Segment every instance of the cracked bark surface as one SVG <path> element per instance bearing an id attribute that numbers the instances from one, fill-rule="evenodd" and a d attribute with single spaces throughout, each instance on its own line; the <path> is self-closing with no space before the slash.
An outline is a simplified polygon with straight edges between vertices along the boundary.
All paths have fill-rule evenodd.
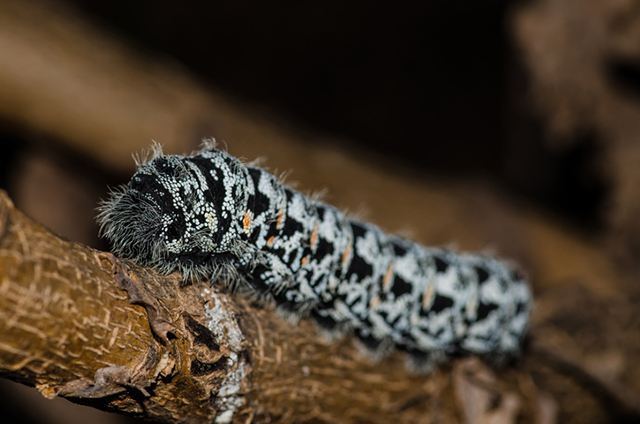
<path id="1" fill-rule="evenodd" d="M 409 422 L 424 422 L 430 411 L 435 392 L 451 390 L 440 373 L 428 378 L 409 374 L 397 357 L 378 365 L 363 357 L 350 342 L 336 343 L 320 338 L 310 323 L 305 321 L 293 327 L 268 309 L 255 308 L 242 299 L 199 284 L 181 287 L 179 275 L 163 277 L 150 270 L 76 243 L 61 239 L 16 210 L 4 192 L 0 200 L 0 335 L 0 375 L 34 386 L 46 397 L 64 396 L 80 403 L 164 422 L 212 422 L 217 415 L 219 422 L 243 420 L 297 422 L 312 418 L 328 422 L 385 422 L 391 414 Z M 439 414 L 454 417 L 456 412 L 442 405 Z"/>
<path id="2" fill-rule="evenodd" d="M 0 207 L 0 375 L 35 387 L 46 397 L 64 396 L 83 404 L 162 422 L 302 422 L 383 423 L 391 419 L 409 423 L 454 422 L 554 422 L 559 410 L 570 413 L 575 402 L 595 420 L 610 415 L 626 418 L 640 416 L 638 397 L 631 388 L 591 371 L 580 362 L 581 350 L 558 334 L 558 312 L 549 312 L 532 327 L 533 348 L 526 349 L 523 360 L 514 367 L 495 371 L 473 358 L 455 362 L 426 376 L 406 372 L 401 355 L 396 352 L 379 364 L 362 355 L 348 339 L 336 342 L 323 339 L 307 319 L 294 326 L 278 317 L 272 309 L 253 306 L 244 299 L 201 283 L 182 286 L 180 275 L 158 276 L 154 271 L 54 235 L 16 210 L 7 195 L 2 191 Z M 562 356 L 547 349 L 548 345 L 566 348 Z"/>

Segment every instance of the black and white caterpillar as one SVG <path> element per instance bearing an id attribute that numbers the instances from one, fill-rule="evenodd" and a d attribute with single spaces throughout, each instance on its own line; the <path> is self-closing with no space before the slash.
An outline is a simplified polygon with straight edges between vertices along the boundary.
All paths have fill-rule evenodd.
<path id="1" fill-rule="evenodd" d="M 350 219 L 337 209 L 284 186 L 275 176 L 260 168 L 244 164 L 209 142 L 199 154 L 191 156 L 164 155 L 156 145 L 152 159 L 138 163 L 138 169 L 128 185 L 112 193 L 110 199 L 102 203 L 98 218 L 103 234 L 111 241 L 115 253 L 166 273 L 181 271 L 185 279 L 201 278 L 225 282 L 275 304 L 288 315 L 313 317 L 320 326 L 334 334 L 352 333 L 360 343 L 378 358 L 394 346 L 407 352 L 414 367 L 425 369 L 448 357 L 466 354 L 475 354 L 491 358 L 507 358 L 518 354 L 527 326 L 532 299 L 528 285 L 522 276 L 505 264 L 491 257 L 473 254 L 461 254 L 424 246 L 400 237 L 386 234 L 374 225 Z"/>

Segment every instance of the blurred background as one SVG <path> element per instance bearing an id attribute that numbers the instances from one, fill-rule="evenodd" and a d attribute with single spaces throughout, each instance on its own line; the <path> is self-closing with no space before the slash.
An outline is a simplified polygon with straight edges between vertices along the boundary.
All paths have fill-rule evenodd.
<path id="1" fill-rule="evenodd" d="M 231 153 L 251 160 L 263 156 L 270 170 L 294 170 L 289 178 L 303 191 L 327 190 L 326 201 L 362 215 L 386 229 L 408 233 L 421 242 L 477 250 L 487 249 L 520 262 L 531 273 L 539 300 L 538 325 L 563 326 L 553 311 L 584 306 L 577 300 L 569 305 L 545 304 L 545 293 L 576 285 L 595 293 L 594 298 L 623 296 L 630 312 L 637 305 L 636 260 L 640 252 L 640 47 L 640 3 L 631 0 L 421 1 L 372 2 L 359 0 L 312 2 L 195 1 L 183 3 L 164 1 L 0 0 L 0 183 L 21 210 L 67 238 L 108 251 L 94 222 L 95 208 L 109 188 L 126 182 L 135 169 L 131 155 L 149 147 L 152 139 L 164 145 L 167 153 L 192 152 L 205 136 L 223 141 Z M 640 342 L 626 339 L 637 329 L 637 319 L 619 331 L 621 318 L 593 329 L 593 322 L 607 321 L 601 316 L 570 318 L 579 352 L 601 372 L 640 388 L 640 375 L 630 367 Z M 2 381 L 0 412 L 16 423 L 88 421 L 84 414 L 97 414 L 93 420 L 124 421 L 62 401 L 45 401 L 36 391 Z M 583 407 L 579 402 L 569 405 L 557 394 L 561 411 L 568 416 Z"/>

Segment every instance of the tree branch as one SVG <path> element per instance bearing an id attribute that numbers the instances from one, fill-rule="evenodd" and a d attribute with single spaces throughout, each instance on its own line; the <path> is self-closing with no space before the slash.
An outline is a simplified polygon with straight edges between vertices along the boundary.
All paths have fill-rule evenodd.
<path id="1" fill-rule="evenodd" d="M 629 405 L 638 397 L 633 391 L 591 374 L 577 361 L 572 361 L 570 372 L 542 356 L 530 350 L 518 367 L 494 372 L 475 359 L 453 362 L 453 369 L 444 367 L 427 376 L 406 372 L 402 355 L 397 352 L 378 364 L 363 356 L 349 340 L 330 341 L 322 337 L 308 319 L 293 325 L 276 315 L 272 308 L 255 306 L 246 300 L 203 282 L 182 287 L 180 275 L 161 276 L 151 270 L 74 242 L 63 240 L 17 211 L 4 191 L 0 195 L 0 375 L 35 387 L 46 397 L 64 396 L 76 402 L 167 423 L 294 422 L 368 423 L 481 422 L 515 422 L 520 415 L 527 422 L 549 422 L 535 418 L 554 414 L 553 400 L 530 382 L 533 376 L 545 386 L 562 385 L 568 376 L 574 382 L 564 388 L 570 399 L 602 398 L 602 413 L 607 415 L 606 404 Z M 585 375 L 603 391 L 580 387 Z M 625 416 L 637 416 L 637 408 L 625 406 Z"/>
<path id="2" fill-rule="evenodd" d="M 276 419 L 286 422 L 315 418 L 331 422 L 387 422 L 390 415 L 400 417 L 406 422 L 417 422 L 429 415 L 433 398 L 448 385 L 438 372 L 429 377 L 412 375 L 405 370 L 399 354 L 382 363 L 374 363 L 360 354 L 349 341 L 332 342 L 319 337 L 313 325 L 305 320 L 295 325 L 287 323 L 268 308 L 256 308 L 237 296 L 232 296 L 206 284 L 195 284 L 181 288 L 179 275 L 161 276 L 150 270 L 76 243 L 62 240 L 16 210 L 3 191 L 0 195 L 0 356 L 0 374 L 36 387 L 46 397 L 65 396 L 77 402 L 166 422 L 212 422 L 228 422 L 251 418 Z M 453 414 L 454 407 L 439 406 L 441 414 Z"/>

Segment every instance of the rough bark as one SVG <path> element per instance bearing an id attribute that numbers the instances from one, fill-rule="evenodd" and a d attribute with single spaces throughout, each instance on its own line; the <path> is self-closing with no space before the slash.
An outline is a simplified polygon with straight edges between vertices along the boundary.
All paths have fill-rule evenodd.
<path id="1" fill-rule="evenodd" d="M 349 341 L 333 342 L 323 339 L 307 320 L 293 326 L 277 316 L 268 308 L 255 308 L 242 299 L 198 283 L 182 287 L 179 276 L 162 277 L 147 269 L 56 236 L 15 209 L 6 194 L 1 194 L 0 205 L 0 375 L 34 386 L 46 397 L 63 396 L 88 405 L 167 422 L 225 422 L 258 421 L 298 422 L 313 419 L 328 422 L 388 422 L 389 417 L 399 417 L 405 422 L 431 422 L 434 414 L 455 419 L 455 406 L 445 400 L 451 396 L 450 382 L 440 372 L 428 377 L 408 374 L 397 356 L 378 365 L 361 355 Z"/>
<path id="2" fill-rule="evenodd" d="M 610 414 L 626 418 L 640 416 L 638 396 L 632 390 L 610 378 L 592 373 L 580 362 L 584 357 L 574 342 L 558 333 L 558 320 L 577 305 L 555 305 L 560 311 L 547 311 L 547 317 L 534 326 L 533 343 L 517 366 L 494 372 L 475 359 L 456 362 L 427 376 L 407 372 L 398 353 L 376 364 L 359 352 L 349 340 L 329 341 L 320 336 L 311 323 L 305 320 L 293 325 L 278 317 L 271 308 L 255 307 L 239 296 L 230 295 L 206 284 L 191 284 L 183 287 L 179 275 L 161 276 L 140 266 L 56 236 L 15 209 L 6 194 L 1 193 L 0 208 L 0 375 L 37 387 L 45 397 L 64 396 L 81 403 L 165 422 L 307 422 L 380 423 L 395 420 L 408 423 L 453 422 L 515 422 L 519 417 L 526 422 L 554 422 L 559 403 L 565 414 L 576 404 L 590 412 L 592 419 Z M 606 320 L 612 303 L 584 295 L 582 305 L 586 302 Z M 564 349 L 562 355 L 549 349 L 551 345 Z M 544 390 L 560 393 L 557 401 Z"/>
<path id="3" fill-rule="evenodd" d="M 0 279 L 0 335 L 0 368 L 2 375 L 35 386 L 45 397 L 66 396 L 99 407 L 148 416 L 168 422 L 192 421 L 194 417 L 211 418 L 215 412 L 209 402 L 203 377 L 189 375 L 190 364 L 197 359 L 194 341 L 196 331 L 189 327 L 189 312 L 196 313 L 191 304 L 182 303 L 176 277 L 158 278 L 137 267 L 73 242 L 63 240 L 15 210 L 8 197 L 2 192 L 0 211 Z M 216 360 L 224 359 L 224 345 L 216 352 L 205 352 Z"/>

